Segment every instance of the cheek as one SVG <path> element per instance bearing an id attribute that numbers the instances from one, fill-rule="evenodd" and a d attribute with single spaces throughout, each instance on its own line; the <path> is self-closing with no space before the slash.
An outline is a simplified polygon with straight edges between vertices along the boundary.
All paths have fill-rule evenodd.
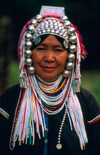
<path id="1" fill-rule="evenodd" d="M 34 65 L 38 64 L 41 60 L 41 59 L 40 55 L 36 52 L 33 52 L 32 57 L 33 65 Z"/>
<path id="2" fill-rule="evenodd" d="M 59 61 L 61 66 L 65 68 L 65 67 L 67 60 L 67 54 L 66 53 L 62 56 L 61 56 Z"/>

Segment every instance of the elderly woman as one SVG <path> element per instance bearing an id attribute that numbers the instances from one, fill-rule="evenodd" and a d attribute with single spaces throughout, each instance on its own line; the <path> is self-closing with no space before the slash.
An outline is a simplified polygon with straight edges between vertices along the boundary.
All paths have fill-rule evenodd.
<path id="1" fill-rule="evenodd" d="M 56 14 L 46 14 L 42 15 L 38 15 L 31 19 L 24 27 L 21 33 L 18 48 L 18 52 L 20 64 L 20 84 L 12 87 L 6 90 L 3 94 L 0 99 L 0 154 L 11 154 L 18 155 L 22 154 L 26 155 L 30 154 L 41 155 L 90 155 L 99 155 L 100 153 L 99 147 L 100 141 L 100 108 L 97 103 L 93 96 L 87 91 L 80 87 L 80 67 L 81 57 L 84 58 L 87 54 L 83 45 L 81 37 L 76 27 L 73 26 L 68 19 L 67 16 L 63 16 Z"/>

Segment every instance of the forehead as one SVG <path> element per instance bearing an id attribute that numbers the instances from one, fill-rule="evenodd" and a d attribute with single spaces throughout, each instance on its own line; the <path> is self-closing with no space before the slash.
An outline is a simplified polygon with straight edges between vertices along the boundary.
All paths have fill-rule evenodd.
<path id="1" fill-rule="evenodd" d="M 48 45 L 59 46 L 63 47 L 62 43 L 58 40 L 56 36 L 52 35 L 50 35 L 42 41 L 40 45 Z"/>

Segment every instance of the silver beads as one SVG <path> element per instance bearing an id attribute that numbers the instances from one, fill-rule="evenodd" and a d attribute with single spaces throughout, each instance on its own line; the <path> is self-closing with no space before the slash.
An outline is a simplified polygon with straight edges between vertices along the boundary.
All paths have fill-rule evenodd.
<path id="1" fill-rule="evenodd" d="M 71 62 L 67 62 L 66 64 L 66 68 L 69 70 L 71 70 L 73 67 L 73 63 Z"/>
<path id="2" fill-rule="evenodd" d="M 68 34 L 70 35 L 74 35 L 75 33 L 75 29 L 72 27 L 71 26 L 68 30 Z"/>
<path id="3" fill-rule="evenodd" d="M 62 120 L 61 125 L 59 129 L 58 138 L 58 142 L 56 146 L 57 149 L 62 149 L 62 144 L 60 143 L 62 130 L 63 128 L 66 117 L 67 113 L 67 107 L 66 107 L 64 115 Z"/>
<path id="4" fill-rule="evenodd" d="M 25 59 L 25 63 L 27 66 L 31 66 L 32 64 L 32 59 L 31 58 L 27 58 Z"/>
<path id="5" fill-rule="evenodd" d="M 36 18 L 37 19 L 32 19 L 30 22 L 30 24 L 27 28 L 25 36 L 25 53 L 24 51 L 25 59 L 25 65 L 29 66 L 28 67 L 28 72 L 29 74 L 33 74 L 35 71 L 34 67 L 32 65 L 32 57 L 31 59 L 32 53 L 31 49 L 32 45 L 32 42 L 33 36 L 36 30 L 35 29 L 36 25 L 37 27 L 38 21 L 39 23 L 42 19 L 42 16 L 41 15 L 37 15 Z"/>
<path id="6" fill-rule="evenodd" d="M 71 25 L 70 21 L 65 21 L 64 23 L 64 27 L 68 29 Z"/>
<path id="7" fill-rule="evenodd" d="M 34 42 L 37 46 L 40 41 L 39 42 L 39 37 L 41 40 L 41 37 L 39 36 L 46 34 L 53 34 L 59 36 L 64 39 L 64 40 L 63 44 L 66 49 L 70 48 L 69 49 L 68 58 L 68 62 L 66 64 L 66 70 L 63 71 L 63 75 L 64 77 L 68 77 L 70 75 L 70 71 L 73 67 L 73 61 L 75 60 L 75 56 L 74 53 L 76 50 L 76 45 L 77 39 L 75 29 L 76 28 L 72 27 L 70 21 L 69 21 L 67 16 L 62 16 L 61 20 L 51 16 L 51 18 L 48 17 L 42 20 L 42 16 L 41 15 L 37 15 L 35 18 L 30 21 L 30 25 L 27 28 L 25 36 L 25 53 L 24 51 L 25 57 L 25 63 L 28 67 L 29 68 L 28 70 L 29 74 L 32 74 L 34 69 L 35 68 L 31 66 L 32 64 L 32 57 L 31 59 L 32 53 L 31 49 L 32 45 L 32 42 Z M 70 43 L 70 47 L 69 45 Z"/>
<path id="8" fill-rule="evenodd" d="M 28 73 L 30 74 L 34 74 L 35 72 L 35 68 L 33 66 L 29 66 L 28 69 Z"/>
<path id="9" fill-rule="evenodd" d="M 68 70 L 64 70 L 63 73 L 63 77 L 69 77 L 70 73 L 70 71 Z"/>
<path id="10" fill-rule="evenodd" d="M 69 39 L 70 42 L 72 43 L 76 43 L 77 42 L 77 38 L 74 34 L 74 36 L 71 36 Z"/>
<path id="11" fill-rule="evenodd" d="M 34 18 L 32 21 L 31 19 L 31 25 L 35 27 L 37 26 L 37 22 Z"/>
<path id="12" fill-rule="evenodd" d="M 69 50 L 69 51 L 73 53 L 76 52 L 76 46 L 74 45 L 70 45 Z"/>
<path id="13" fill-rule="evenodd" d="M 61 21 L 56 19 L 55 21 L 54 18 L 50 18 L 52 19 L 47 19 L 38 24 L 38 27 L 37 25 L 36 30 L 34 36 L 34 42 L 36 38 L 41 35 L 48 34 L 52 34 L 57 35 L 61 37 L 66 40 L 68 40 L 68 36 L 67 29 L 65 28 L 63 23 L 61 23 Z M 67 21 L 64 19 L 68 19 L 64 17 L 63 21 Z"/>
<path id="14" fill-rule="evenodd" d="M 29 25 L 27 29 L 28 32 L 30 33 L 34 33 L 35 32 L 35 28 L 31 25 Z"/>
<path id="15" fill-rule="evenodd" d="M 30 49 L 32 46 L 32 42 L 30 41 L 26 41 L 25 43 L 25 47 L 26 49 Z"/>
<path id="16" fill-rule="evenodd" d="M 61 19 L 63 23 L 64 21 L 64 27 L 67 31 L 68 41 L 67 45 L 68 44 L 70 43 L 68 56 L 68 60 L 67 61 L 65 70 L 63 72 L 63 77 L 68 77 L 70 74 L 70 70 L 72 70 L 72 69 L 74 65 L 73 66 L 73 62 L 75 59 L 75 55 L 73 54 L 76 50 L 76 45 L 75 45 L 77 41 L 77 38 L 75 32 L 75 28 L 71 26 L 71 24 L 69 20 L 67 19 L 69 18 L 63 17 Z M 65 40 L 64 43 L 63 42 L 65 49 L 67 47 L 68 48 L 65 43 Z"/>
<path id="17" fill-rule="evenodd" d="M 32 35 L 30 33 L 26 33 L 25 36 L 25 40 L 29 41 L 32 40 Z"/>
<path id="18" fill-rule="evenodd" d="M 42 16 L 40 15 L 36 15 L 36 17 L 35 17 L 37 22 L 40 22 L 42 20 Z"/>
<path id="19" fill-rule="evenodd" d="M 68 17 L 66 16 L 62 16 L 61 20 L 64 22 L 64 21 L 68 20 Z"/>
<path id="20" fill-rule="evenodd" d="M 69 53 L 68 56 L 68 60 L 70 61 L 74 61 L 75 57 L 75 55 L 71 53 Z"/>
<path id="21" fill-rule="evenodd" d="M 32 55 L 32 51 L 30 50 L 25 50 L 25 56 L 27 57 L 31 57 Z"/>

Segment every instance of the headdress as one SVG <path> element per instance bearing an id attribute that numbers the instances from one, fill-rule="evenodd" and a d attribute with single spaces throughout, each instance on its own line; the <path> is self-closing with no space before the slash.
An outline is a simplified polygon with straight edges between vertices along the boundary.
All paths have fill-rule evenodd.
<path id="1" fill-rule="evenodd" d="M 77 29 L 68 19 L 68 17 L 63 14 L 64 15 L 54 14 L 45 14 L 43 13 L 47 10 L 46 9 L 45 7 L 43 11 L 40 11 L 44 14 L 37 15 L 33 18 L 24 26 L 22 31 L 21 34 L 18 46 L 18 54 L 20 62 L 20 86 L 22 87 L 26 87 L 25 81 L 26 83 L 25 74 L 25 70 L 27 70 L 29 74 L 34 74 L 35 70 L 34 65 L 33 67 L 31 56 L 32 56 L 32 52 L 31 47 L 32 49 L 32 44 L 37 45 L 41 42 L 41 36 L 45 35 L 46 34 L 51 34 L 57 36 L 58 36 L 64 39 L 63 44 L 65 47 L 65 48 L 69 50 L 68 57 L 68 59 L 66 63 L 66 68 L 63 73 L 64 78 L 65 77 L 68 77 L 70 74 L 73 67 L 74 69 L 74 92 L 79 92 L 80 90 L 80 82 L 81 84 L 80 77 L 81 77 L 80 70 L 81 57 L 84 58 L 85 58 L 87 54 L 85 50 L 85 48 L 82 42 L 82 38 Z"/>
<path id="2" fill-rule="evenodd" d="M 40 139 L 39 124 L 42 128 L 42 133 L 44 137 L 47 126 L 46 118 L 44 112 L 49 115 L 53 115 L 60 112 L 65 106 L 65 112 L 59 131 L 57 148 L 59 149 L 62 147 L 60 143 L 62 129 L 67 114 L 69 119 L 71 128 L 72 130 L 72 123 L 77 134 L 79 138 L 81 148 L 82 150 L 87 142 L 87 137 L 85 129 L 83 117 L 80 104 L 75 93 L 80 91 L 80 69 L 81 57 L 83 57 L 87 54 L 84 47 L 82 43 L 82 39 L 76 27 L 71 24 L 67 16 L 65 16 L 63 10 L 58 10 L 62 15 L 56 14 L 52 14 L 52 11 L 50 14 L 44 13 L 46 8 L 43 8 L 40 15 L 38 15 L 31 19 L 23 28 L 20 38 L 18 48 L 18 52 L 20 64 L 20 88 L 24 88 L 23 95 L 20 93 L 15 113 L 15 121 L 14 119 L 12 130 L 10 142 L 10 147 L 12 150 L 18 137 L 21 146 L 22 141 L 23 142 L 27 143 L 27 139 L 30 138 L 30 144 L 35 144 L 34 134 L 35 136 L 34 126 L 34 122 L 36 122 L 36 130 Z M 57 36 L 63 38 L 63 44 L 66 49 L 68 49 L 68 60 L 66 63 L 66 68 L 56 81 L 53 82 L 51 87 L 48 89 L 40 83 L 39 83 L 38 79 L 41 80 L 38 76 L 33 73 L 35 73 L 35 69 L 32 63 L 32 58 L 31 60 L 32 52 L 32 45 L 37 46 L 41 42 L 42 36 L 49 34 Z M 57 7 L 52 8 L 57 10 Z M 62 76 L 64 77 L 62 81 Z M 78 120 L 76 119 L 78 115 Z M 58 88 L 59 83 L 60 87 Z M 33 141 L 31 138 L 32 135 Z"/>

